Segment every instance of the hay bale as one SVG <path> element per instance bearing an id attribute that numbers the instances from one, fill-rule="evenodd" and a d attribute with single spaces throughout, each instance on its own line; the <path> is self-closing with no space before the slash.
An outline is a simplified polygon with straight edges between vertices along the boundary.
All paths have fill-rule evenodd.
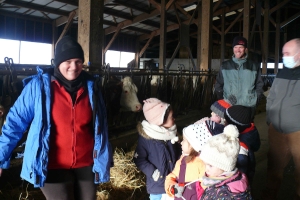
<path id="1" fill-rule="evenodd" d="M 139 171 L 132 160 L 134 152 L 134 150 L 130 151 L 131 152 L 126 153 L 121 149 L 116 148 L 114 154 L 114 167 L 111 168 L 110 173 L 110 180 L 108 183 L 100 184 L 98 188 L 97 196 L 97 200 L 124 199 L 131 199 L 129 200 L 138 199 L 142 199 L 148 196 L 145 187 L 145 177 L 143 173 Z"/>

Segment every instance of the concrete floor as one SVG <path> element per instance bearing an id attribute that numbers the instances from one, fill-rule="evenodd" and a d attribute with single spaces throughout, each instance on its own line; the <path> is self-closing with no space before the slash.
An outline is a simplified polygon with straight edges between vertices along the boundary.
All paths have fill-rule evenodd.
<path id="1" fill-rule="evenodd" d="M 266 123 L 266 114 L 265 112 L 261 112 L 255 116 L 254 122 L 258 130 L 259 130 L 261 142 L 261 146 L 258 152 L 256 152 L 256 160 L 257 162 L 256 167 L 256 171 L 252 187 L 252 194 L 255 200 L 260 200 L 261 198 L 261 192 L 264 188 L 266 183 L 267 163 L 268 141 L 268 127 Z M 293 174 L 294 168 L 292 162 L 290 162 L 290 164 L 286 167 L 284 175 L 284 179 L 281 185 L 281 188 L 277 199 L 280 200 L 289 200 L 293 199 L 294 190 L 295 186 L 294 185 Z"/>

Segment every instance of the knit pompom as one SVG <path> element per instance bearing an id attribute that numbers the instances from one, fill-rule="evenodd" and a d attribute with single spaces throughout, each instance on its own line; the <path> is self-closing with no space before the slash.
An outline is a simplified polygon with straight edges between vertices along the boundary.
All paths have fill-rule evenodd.
<path id="1" fill-rule="evenodd" d="M 171 138 L 171 143 L 174 144 L 176 143 L 174 142 L 177 142 L 179 140 L 177 136 L 175 137 L 172 139 Z"/>
<path id="2" fill-rule="evenodd" d="M 236 126 L 234 125 L 228 124 L 230 125 L 227 125 L 224 129 L 224 134 L 229 138 L 227 139 L 234 141 L 232 140 L 236 140 L 239 136 L 239 132 Z"/>

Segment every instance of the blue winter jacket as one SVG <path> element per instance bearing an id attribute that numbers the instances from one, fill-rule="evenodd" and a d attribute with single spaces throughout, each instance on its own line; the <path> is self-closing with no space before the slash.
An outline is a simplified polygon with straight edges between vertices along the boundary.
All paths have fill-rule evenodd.
<path id="1" fill-rule="evenodd" d="M 138 169 L 139 169 L 145 174 L 146 178 L 146 186 L 148 194 L 161 194 L 166 193 L 164 187 L 164 183 L 167 175 L 172 171 L 175 166 L 176 161 L 180 158 L 181 153 L 181 149 L 179 143 L 172 144 L 170 140 L 168 141 L 156 140 L 148 136 L 144 131 L 141 124 L 138 124 L 137 129 L 139 133 L 138 144 L 135 151 L 134 157 L 134 161 Z M 152 178 L 152 174 L 157 168 L 160 173 L 159 179 L 156 181 Z"/>
<path id="2" fill-rule="evenodd" d="M 21 177 L 34 185 L 34 187 L 43 187 L 47 176 L 47 172 L 49 145 L 51 124 L 50 116 L 51 110 L 51 75 L 47 73 L 43 73 L 43 70 L 37 67 L 37 74 L 29 77 L 23 80 L 24 88 L 21 94 L 11 108 L 6 118 L 6 122 L 2 129 L 2 134 L 0 137 L 0 168 L 8 168 L 9 166 L 11 154 L 18 142 L 22 137 L 24 132 L 29 128 L 24 154 Z M 108 137 L 108 131 L 105 105 L 101 94 L 99 91 L 95 118 L 94 141 L 95 139 L 93 157 L 94 161 L 93 170 L 95 174 L 95 183 L 107 182 L 110 178 L 110 166 L 112 157 Z M 95 110 L 95 106 L 93 100 L 93 89 L 94 81 L 91 79 L 87 79 L 87 85 L 88 93 L 92 109 Z"/>

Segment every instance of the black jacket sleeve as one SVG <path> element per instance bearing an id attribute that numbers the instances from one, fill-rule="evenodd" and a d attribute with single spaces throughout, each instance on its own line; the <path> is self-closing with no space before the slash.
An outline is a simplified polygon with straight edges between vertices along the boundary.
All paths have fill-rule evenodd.
<path id="1" fill-rule="evenodd" d="M 214 88 L 214 92 L 216 95 L 218 100 L 223 99 L 223 91 L 224 81 L 222 73 L 222 67 L 221 67 L 219 72 L 216 78 L 216 82 Z"/>

